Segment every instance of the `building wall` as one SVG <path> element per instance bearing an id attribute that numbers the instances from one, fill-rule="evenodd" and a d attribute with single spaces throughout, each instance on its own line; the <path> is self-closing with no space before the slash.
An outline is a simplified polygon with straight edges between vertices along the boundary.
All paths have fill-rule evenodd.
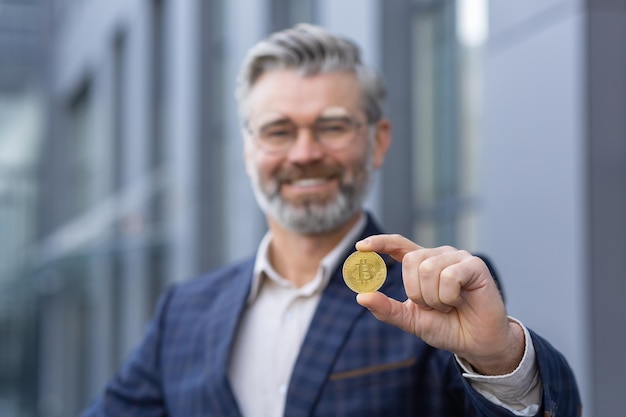
<path id="1" fill-rule="evenodd" d="M 623 399 L 626 395 L 626 387 L 622 382 L 626 369 L 626 362 L 622 354 L 626 349 L 626 328 L 615 324 L 626 315 L 626 305 L 623 301 L 626 290 L 626 282 L 623 278 L 626 265 L 626 220 L 626 189 L 624 185 L 626 178 L 626 74 L 626 51 L 622 46 L 626 41 L 626 3 L 618 0 L 587 0 L 586 5 L 587 48 L 586 55 L 586 100 L 588 111 L 586 155 L 588 169 L 586 203 L 587 210 L 589 251 L 588 274 L 589 305 L 592 311 L 589 317 L 590 377 L 593 385 L 590 391 L 594 401 L 594 407 L 590 415 L 620 415 L 623 411 Z"/>
<path id="2" fill-rule="evenodd" d="M 562 351 L 573 367 L 584 398 L 585 414 L 591 409 L 589 351 L 588 254 L 589 249 L 586 226 L 586 118 L 587 106 L 585 100 L 585 12 L 580 1 L 572 0 L 537 1 L 511 3 L 490 2 L 490 37 L 485 53 L 486 107 L 482 181 L 482 241 L 486 252 L 492 255 L 503 278 L 509 312 L 546 337 Z"/>

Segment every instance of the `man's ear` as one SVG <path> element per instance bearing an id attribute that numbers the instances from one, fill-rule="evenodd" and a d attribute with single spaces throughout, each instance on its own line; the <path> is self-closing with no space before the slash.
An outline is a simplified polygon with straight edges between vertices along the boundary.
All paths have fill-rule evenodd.
<path id="1" fill-rule="evenodd" d="M 252 173 L 253 159 L 253 153 L 252 144 L 247 132 L 242 127 L 241 134 L 243 145 L 242 153 L 243 159 L 245 166 L 246 172 L 249 177 Z"/>
<path id="2" fill-rule="evenodd" d="M 391 143 L 391 124 L 389 120 L 385 118 L 383 118 L 376 123 L 376 129 L 374 146 L 373 163 L 374 168 L 380 168 L 383 164 L 385 157 Z"/>

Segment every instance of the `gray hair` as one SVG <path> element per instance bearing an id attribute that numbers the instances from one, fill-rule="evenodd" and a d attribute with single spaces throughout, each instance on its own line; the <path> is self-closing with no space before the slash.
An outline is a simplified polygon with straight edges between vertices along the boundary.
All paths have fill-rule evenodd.
<path id="1" fill-rule="evenodd" d="M 236 96 L 241 120 L 245 123 L 247 119 L 247 100 L 253 86 L 264 73 L 282 69 L 295 69 L 303 76 L 308 76 L 337 71 L 350 71 L 355 73 L 361 87 L 363 102 L 363 109 L 370 123 L 375 123 L 383 117 L 383 105 L 386 93 L 382 78 L 371 68 L 367 67 L 362 63 L 360 49 L 357 44 L 350 40 L 331 33 L 323 28 L 309 24 L 298 24 L 292 28 L 274 33 L 251 48 L 243 62 L 237 78 Z"/>

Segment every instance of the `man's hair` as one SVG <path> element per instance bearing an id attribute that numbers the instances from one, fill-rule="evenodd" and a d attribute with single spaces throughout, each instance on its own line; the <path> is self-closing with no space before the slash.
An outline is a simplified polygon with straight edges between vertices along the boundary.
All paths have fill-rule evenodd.
<path id="1" fill-rule="evenodd" d="M 264 73 L 276 70 L 287 69 L 294 70 L 304 76 L 340 71 L 354 72 L 360 85 L 364 111 L 370 124 L 376 122 L 383 117 L 383 104 L 386 94 L 384 84 L 380 76 L 371 68 L 365 66 L 361 60 L 361 51 L 357 44 L 350 40 L 331 33 L 323 28 L 309 24 L 299 24 L 291 28 L 274 33 L 251 48 L 243 62 L 238 75 L 236 93 L 241 121 L 245 124 L 248 116 L 247 101 L 252 87 Z"/>

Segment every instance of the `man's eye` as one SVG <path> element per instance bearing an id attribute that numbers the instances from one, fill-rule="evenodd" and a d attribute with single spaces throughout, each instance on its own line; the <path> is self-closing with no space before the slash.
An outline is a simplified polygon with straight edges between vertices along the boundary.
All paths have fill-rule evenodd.
<path id="1" fill-rule="evenodd" d="M 349 131 L 349 125 L 342 123 L 329 123 L 323 124 L 318 126 L 318 132 L 325 134 L 340 134 L 345 133 Z"/>
<path id="2" fill-rule="evenodd" d="M 290 129 L 284 128 L 274 128 L 276 129 L 271 129 L 265 130 L 262 134 L 263 137 L 270 139 L 282 139 L 290 137 L 292 132 Z"/>

